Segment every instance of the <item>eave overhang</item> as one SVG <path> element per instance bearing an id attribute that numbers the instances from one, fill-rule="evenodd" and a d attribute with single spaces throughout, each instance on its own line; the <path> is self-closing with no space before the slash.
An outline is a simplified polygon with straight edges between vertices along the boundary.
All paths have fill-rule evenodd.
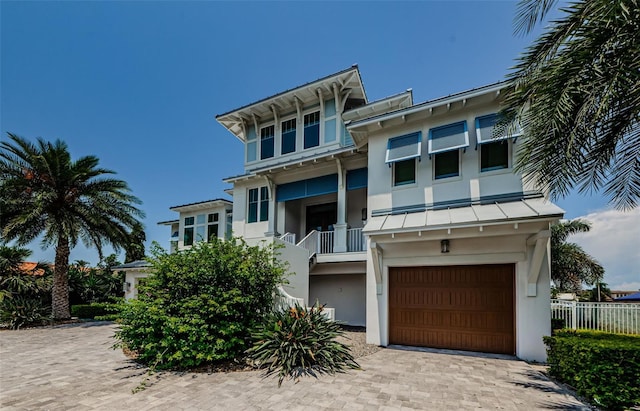
<path id="1" fill-rule="evenodd" d="M 232 201 L 224 199 L 216 199 L 212 200 L 209 200 L 193 203 L 170 207 L 170 210 L 178 212 L 183 212 L 196 211 L 204 209 L 208 209 L 212 208 L 232 206 Z"/>
<path id="2" fill-rule="evenodd" d="M 179 220 L 168 220 L 166 221 L 161 221 L 156 224 L 159 225 L 171 226 L 174 224 L 179 224 Z"/>
<path id="3" fill-rule="evenodd" d="M 507 86 L 506 82 L 496 83 L 428 101 L 393 111 L 356 120 L 346 122 L 346 127 L 358 147 L 365 143 L 370 133 L 381 129 L 384 127 L 408 122 L 417 117 L 427 118 L 438 112 L 448 112 L 457 108 L 463 108 L 477 100 L 494 100 L 499 98 L 503 89 Z"/>
<path id="4" fill-rule="evenodd" d="M 255 121 L 267 121 L 273 118 L 273 111 L 288 112 L 294 110 L 297 104 L 303 107 L 318 104 L 319 98 L 319 93 L 328 97 L 333 96 L 335 86 L 340 94 L 349 91 L 349 98 L 363 99 L 367 103 L 367 99 L 358 66 L 355 65 L 347 69 L 328 76 L 302 85 L 217 116 L 216 120 L 244 143 L 246 139 L 246 128 Z"/>

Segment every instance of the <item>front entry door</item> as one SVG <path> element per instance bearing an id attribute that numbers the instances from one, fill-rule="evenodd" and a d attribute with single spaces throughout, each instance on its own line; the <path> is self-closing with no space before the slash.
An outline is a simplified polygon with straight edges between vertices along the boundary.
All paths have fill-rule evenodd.
<path id="1" fill-rule="evenodd" d="M 306 234 L 313 230 L 322 231 L 331 231 L 329 226 L 333 227 L 337 220 L 337 203 L 331 203 L 308 206 L 306 208 Z"/>

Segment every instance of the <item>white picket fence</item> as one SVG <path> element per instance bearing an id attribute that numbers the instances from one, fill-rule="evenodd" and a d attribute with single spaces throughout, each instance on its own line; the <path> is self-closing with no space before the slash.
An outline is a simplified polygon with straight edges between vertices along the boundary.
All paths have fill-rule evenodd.
<path id="1" fill-rule="evenodd" d="M 551 299 L 551 318 L 564 320 L 566 328 L 579 329 L 590 329 L 608 332 L 626 334 L 640 334 L 640 303 L 612 303 L 567 301 L 563 300 Z"/>

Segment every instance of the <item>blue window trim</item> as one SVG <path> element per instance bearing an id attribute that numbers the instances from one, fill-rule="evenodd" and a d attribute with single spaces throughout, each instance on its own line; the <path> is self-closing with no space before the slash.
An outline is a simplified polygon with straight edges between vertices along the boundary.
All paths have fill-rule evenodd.
<path id="1" fill-rule="evenodd" d="M 508 139 L 513 138 L 515 143 L 516 139 L 522 135 L 521 129 L 518 133 L 511 135 L 507 135 L 494 138 L 489 137 L 488 139 L 483 139 L 481 134 L 480 121 L 485 119 L 496 118 L 498 117 L 498 113 L 491 113 L 491 114 L 480 116 L 475 118 L 476 136 L 476 149 L 480 145 Z"/>
<path id="2" fill-rule="evenodd" d="M 388 164 L 390 168 L 393 163 L 416 158 L 420 161 L 421 160 L 422 144 L 422 131 L 416 131 L 418 132 L 411 133 L 396 137 L 390 138 L 387 143 L 387 149 L 385 159 L 385 164 Z M 406 156 L 390 160 L 389 157 L 390 152 L 392 143 L 397 140 L 413 136 L 417 136 L 417 148 L 416 153 Z"/>
<path id="3" fill-rule="evenodd" d="M 461 148 L 466 149 L 469 145 L 469 138 L 467 124 L 466 120 L 461 121 L 447 124 L 429 129 L 428 151 L 429 155 L 450 151 L 457 150 Z M 445 148 L 437 150 L 433 150 L 432 148 L 433 132 L 441 129 L 458 125 L 463 124 L 463 131 L 465 135 L 465 143 L 460 145 Z"/>

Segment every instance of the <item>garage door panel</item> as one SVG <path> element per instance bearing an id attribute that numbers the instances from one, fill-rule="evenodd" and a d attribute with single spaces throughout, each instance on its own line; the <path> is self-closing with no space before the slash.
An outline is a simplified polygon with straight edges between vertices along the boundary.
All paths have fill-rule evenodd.
<path id="1" fill-rule="evenodd" d="M 513 314 L 513 295 L 514 269 L 513 265 L 485 265 L 479 266 L 427 267 L 389 268 L 389 315 L 390 343 L 395 344 L 412 345 L 513 354 L 515 345 Z"/>

